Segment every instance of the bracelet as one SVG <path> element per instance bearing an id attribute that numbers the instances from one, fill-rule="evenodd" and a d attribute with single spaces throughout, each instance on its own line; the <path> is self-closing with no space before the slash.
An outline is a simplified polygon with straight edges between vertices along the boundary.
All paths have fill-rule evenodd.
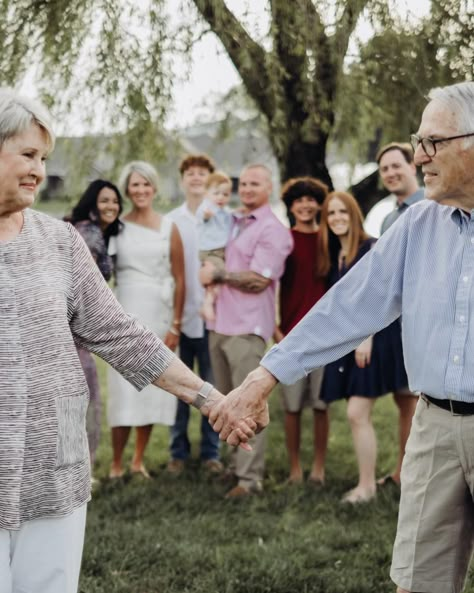
<path id="1" fill-rule="evenodd" d="M 174 319 L 172 325 L 179 326 L 177 327 L 181 326 L 182 322 L 180 319 Z"/>
<path id="2" fill-rule="evenodd" d="M 205 381 L 197 393 L 191 405 L 197 409 L 200 410 L 202 406 L 206 403 L 207 399 L 211 392 L 214 388 L 213 385 Z"/>
<path id="3" fill-rule="evenodd" d="M 174 327 L 170 327 L 169 330 L 169 332 L 175 336 L 179 337 L 181 332 L 180 331 L 175 329 Z"/>

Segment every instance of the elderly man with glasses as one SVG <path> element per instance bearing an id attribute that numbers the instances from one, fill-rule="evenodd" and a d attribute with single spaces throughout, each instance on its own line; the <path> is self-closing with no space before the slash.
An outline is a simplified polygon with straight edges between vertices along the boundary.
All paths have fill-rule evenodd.
<path id="1" fill-rule="evenodd" d="M 243 417 L 252 417 L 264 423 L 267 419 L 266 400 L 277 381 L 288 384 L 352 350 L 366 338 L 380 330 L 401 315 L 405 360 L 411 390 L 420 393 L 401 473 L 401 497 L 397 534 L 394 546 L 391 575 L 400 593 L 459 593 L 463 588 L 474 544 L 474 136 L 474 82 L 465 82 L 432 91 L 417 134 L 412 138 L 416 165 L 421 166 L 424 177 L 426 199 L 414 204 L 391 226 L 366 256 L 333 287 L 288 335 L 264 357 L 259 368 L 251 372 L 240 387 L 230 394 L 211 412 L 210 420 L 223 439 L 232 433 L 232 424 Z"/>

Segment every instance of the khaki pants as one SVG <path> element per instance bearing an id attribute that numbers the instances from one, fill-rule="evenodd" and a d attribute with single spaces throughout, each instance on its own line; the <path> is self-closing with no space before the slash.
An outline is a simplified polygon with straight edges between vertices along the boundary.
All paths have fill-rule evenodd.
<path id="1" fill-rule="evenodd" d="M 401 473 L 401 495 L 397 533 L 393 553 L 391 578 L 398 586 L 406 590 L 421 593 L 458 593 L 462 591 L 473 548 L 474 528 L 474 416 L 457 416 L 420 398 L 414 415 Z"/>
<path id="2" fill-rule="evenodd" d="M 254 335 L 227 336 L 210 331 L 209 338 L 209 348 L 214 379 L 216 388 L 223 393 L 226 394 L 241 384 L 249 372 L 253 370 L 258 366 L 265 351 L 265 342 L 261 337 Z M 263 431 L 250 440 L 251 452 L 245 451 L 240 448 L 234 448 L 231 455 L 230 470 L 234 472 L 239 481 L 239 485 L 251 489 L 260 489 L 264 474 L 264 453 L 266 436 L 266 431 Z"/>

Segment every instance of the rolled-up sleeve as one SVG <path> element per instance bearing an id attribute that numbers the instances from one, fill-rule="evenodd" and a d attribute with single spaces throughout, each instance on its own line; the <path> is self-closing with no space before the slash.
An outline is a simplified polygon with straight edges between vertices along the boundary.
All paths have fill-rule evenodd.
<path id="1" fill-rule="evenodd" d="M 73 227 L 69 226 L 71 236 L 72 288 L 68 303 L 68 316 L 71 330 L 75 341 L 79 346 L 96 354 L 112 366 L 139 391 L 157 379 L 166 369 L 175 357 L 174 353 L 165 346 L 161 339 L 145 327 L 135 318 L 125 312 L 107 285 L 94 262 L 84 241 Z"/>

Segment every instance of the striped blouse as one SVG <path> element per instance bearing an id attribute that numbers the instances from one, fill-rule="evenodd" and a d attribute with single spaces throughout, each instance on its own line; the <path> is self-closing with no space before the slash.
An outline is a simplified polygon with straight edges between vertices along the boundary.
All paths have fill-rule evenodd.
<path id="1" fill-rule="evenodd" d="M 174 354 L 151 332 L 125 313 L 107 286 L 82 238 L 72 226 L 34 211 L 25 210 L 23 230 L 12 241 L 0 242 L 0 529 L 18 529 L 24 522 L 32 519 L 67 515 L 90 499 L 90 471 L 85 419 L 89 396 L 86 382 L 76 350 L 75 344 L 96 354 L 109 363 L 139 390 L 158 378 L 174 358 Z"/>

